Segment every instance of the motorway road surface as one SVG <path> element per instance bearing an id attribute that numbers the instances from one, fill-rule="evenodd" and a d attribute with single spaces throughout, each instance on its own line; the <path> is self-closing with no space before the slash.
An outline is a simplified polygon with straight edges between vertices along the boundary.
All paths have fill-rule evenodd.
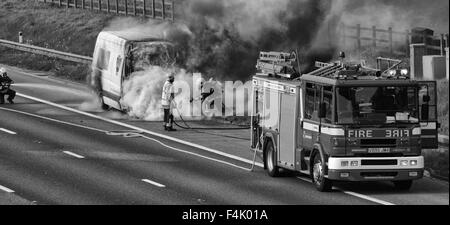
<path id="1" fill-rule="evenodd" d="M 341 204 L 345 205 L 386 204 L 449 204 L 449 194 L 448 183 L 428 178 L 417 181 L 409 192 L 394 191 L 391 184 L 382 182 L 354 184 L 338 184 L 339 189 L 329 193 L 320 193 L 308 182 L 306 177 L 288 176 L 277 178 L 268 177 L 263 169 L 257 167 L 252 173 L 228 164 L 249 168 L 249 164 L 161 138 L 145 135 L 172 147 L 168 148 L 150 139 L 139 137 L 128 137 L 107 135 L 105 131 L 124 130 L 124 127 L 71 112 L 17 96 L 15 105 L 0 105 L 0 204 L 241 204 L 260 205 L 283 204 Z M 21 93 L 75 108 L 83 109 L 102 116 L 112 116 L 111 112 L 103 112 L 89 102 L 92 96 L 87 89 L 81 86 L 65 83 L 44 77 L 33 76 L 28 72 L 12 67 L 8 73 L 16 83 L 15 89 Z M 126 116 L 115 113 L 122 122 L 127 122 Z M 182 149 L 187 152 L 177 151 L 172 148 Z"/>

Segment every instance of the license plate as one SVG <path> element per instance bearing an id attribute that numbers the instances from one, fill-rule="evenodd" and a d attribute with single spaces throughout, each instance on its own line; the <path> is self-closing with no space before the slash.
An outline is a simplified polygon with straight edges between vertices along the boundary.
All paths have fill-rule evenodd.
<path id="1" fill-rule="evenodd" d="M 368 153 L 390 153 L 391 149 L 389 148 L 369 148 L 368 151 Z"/>

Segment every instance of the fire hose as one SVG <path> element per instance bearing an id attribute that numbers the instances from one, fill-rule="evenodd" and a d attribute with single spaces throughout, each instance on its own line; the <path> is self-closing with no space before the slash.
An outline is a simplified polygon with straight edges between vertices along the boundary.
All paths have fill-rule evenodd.
<path id="1" fill-rule="evenodd" d="M 225 128 L 221 127 L 217 128 L 196 128 L 190 127 L 187 123 L 183 118 L 178 108 L 179 107 L 175 107 L 172 99 L 171 104 L 177 111 L 180 119 L 184 124 L 186 126 L 179 125 L 174 119 L 173 121 L 175 125 L 183 129 L 185 129 L 194 130 L 195 132 L 208 134 L 213 135 L 217 135 L 219 136 L 232 138 L 237 139 L 246 140 L 248 139 L 231 136 L 225 135 L 212 134 L 212 133 L 198 131 L 199 129 L 208 130 L 206 129 L 212 130 L 210 129 L 219 130 L 235 130 L 250 129 L 250 127 L 230 128 Z M 242 168 L 244 169 L 250 172 L 251 172 L 255 169 L 254 168 L 256 161 L 256 157 L 257 151 L 259 147 L 259 141 L 257 145 L 254 150 L 253 148 L 254 153 L 253 154 L 252 165 L 250 169 L 248 169 Z"/>
<path id="2" fill-rule="evenodd" d="M 181 152 L 188 154 L 194 155 L 199 157 L 204 158 L 217 162 L 221 163 L 244 170 L 249 172 L 253 172 L 256 162 L 256 158 L 257 148 L 255 148 L 251 167 L 249 168 L 244 167 L 228 162 L 201 155 L 196 153 L 191 152 L 168 145 L 154 138 L 151 138 L 146 136 L 142 134 L 143 132 L 136 131 L 132 130 L 118 130 L 116 131 L 106 131 L 105 133 L 106 135 L 115 136 L 121 136 L 127 138 L 142 138 L 150 140 L 155 142 L 165 147 L 176 151 Z"/>
<path id="3" fill-rule="evenodd" d="M 249 140 L 245 138 L 236 137 L 227 135 L 219 134 L 215 134 L 206 132 L 198 131 L 201 130 L 244 130 L 249 129 L 251 128 L 247 126 L 237 127 L 228 128 L 226 127 L 216 127 L 212 128 L 202 127 L 191 127 L 184 119 L 178 108 L 179 107 L 175 107 L 172 100 L 171 102 L 172 106 L 176 109 L 180 120 L 183 122 L 184 126 L 182 125 L 181 125 L 174 120 L 173 121 L 176 126 L 180 128 L 185 129 L 192 130 L 199 133 L 203 133 L 213 135 L 231 138 L 243 140 Z"/>

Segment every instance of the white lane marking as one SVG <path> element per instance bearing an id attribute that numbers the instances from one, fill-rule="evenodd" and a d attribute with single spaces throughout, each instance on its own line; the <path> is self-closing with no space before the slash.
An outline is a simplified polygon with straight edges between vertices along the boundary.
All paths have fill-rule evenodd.
<path id="1" fill-rule="evenodd" d="M 142 181 L 153 185 L 159 187 L 167 187 L 165 185 L 152 181 L 148 179 L 142 179 Z"/>
<path id="2" fill-rule="evenodd" d="M 350 191 L 343 190 L 339 188 L 335 188 L 338 190 L 346 194 L 354 196 L 360 198 L 370 201 L 380 204 L 385 205 L 395 205 L 395 204 L 385 201 L 372 197 L 358 193 Z"/>
<path id="3" fill-rule="evenodd" d="M 148 137 L 141 135 L 141 137 L 154 141 L 165 147 L 169 148 L 175 151 L 181 152 L 187 154 L 193 155 L 198 157 L 206 159 L 220 163 L 231 166 L 237 168 L 247 171 L 251 170 L 250 169 L 236 165 L 232 163 L 217 159 L 205 156 L 195 153 L 184 150 L 170 146 L 160 141 L 153 138 Z"/>
<path id="4" fill-rule="evenodd" d="M 246 159 L 216 150 L 193 143 L 185 141 L 165 135 L 146 130 L 141 128 L 123 123 L 98 116 L 68 107 L 44 100 L 30 96 L 19 93 L 17 93 L 18 96 L 39 102 L 59 108 L 76 113 L 107 122 L 128 128 L 134 130 L 138 131 L 169 140 L 200 149 L 233 159 L 250 164 L 254 163 L 250 160 Z M 346 191 L 342 193 L 344 193 L 360 198 L 361 198 L 381 204 L 394 205 L 391 203 L 387 202 L 374 198 L 364 195 L 353 192 Z M 220 161 L 221 160 L 214 159 L 197 154 L 189 152 L 191 154 L 196 155 L 216 161 L 219 161 L 228 164 L 232 164 L 224 161 Z M 259 167 L 263 168 L 263 164 L 258 162 L 254 164 Z M 150 138 L 146 137 L 148 139 L 155 140 Z"/>
<path id="5" fill-rule="evenodd" d="M 0 132 L 1 131 L 14 135 L 18 134 L 17 133 L 13 131 L 3 128 L 0 128 Z"/>
<path id="6" fill-rule="evenodd" d="M 81 159 L 85 158 L 85 157 L 69 151 L 63 151 L 63 153 L 70 155 L 77 158 Z"/>
<path id="7" fill-rule="evenodd" d="M 121 126 L 137 131 L 169 140 L 185 145 L 213 153 L 226 157 L 239 161 L 244 162 L 249 164 L 253 164 L 252 160 L 250 160 L 230 154 L 226 153 L 213 149 L 197 144 L 186 141 L 158 133 L 134 126 L 117 121 L 116 121 L 99 116 L 88 113 L 68 107 L 51 102 L 34 97 L 19 93 L 17 93 L 17 97 L 18 96 L 39 102 L 59 108 L 72 112 L 76 113 L 107 122 L 117 125 Z M 263 164 L 258 162 L 254 164 L 262 168 Z"/>
<path id="8" fill-rule="evenodd" d="M 105 130 L 103 130 L 86 126 L 81 125 L 63 121 L 50 118 L 42 116 L 29 113 L 16 110 L 7 108 L 0 107 L 1 110 L 3 110 L 17 113 L 33 117 L 41 119 L 43 119 L 59 123 L 73 126 L 87 129 L 102 132 L 108 132 Z"/>
<path id="9" fill-rule="evenodd" d="M 1 185 L 0 186 L 0 190 L 10 193 L 13 193 L 14 191 L 8 188 Z"/>
<path id="10" fill-rule="evenodd" d="M 395 205 L 395 204 L 382 200 L 372 197 L 362 194 L 350 191 L 345 190 L 335 187 L 334 188 L 334 189 L 342 192 L 348 195 L 349 195 L 363 199 L 380 204 L 385 205 Z M 302 177 L 296 177 L 299 179 L 305 181 L 309 183 L 312 183 L 312 181 L 313 180 Z"/>

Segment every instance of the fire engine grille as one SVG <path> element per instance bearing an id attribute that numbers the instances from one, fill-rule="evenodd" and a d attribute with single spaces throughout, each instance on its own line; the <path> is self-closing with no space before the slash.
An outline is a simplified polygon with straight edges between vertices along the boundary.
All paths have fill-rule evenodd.
<path id="1" fill-rule="evenodd" d="M 361 160 L 361 165 L 369 165 L 367 166 L 372 165 L 397 165 L 397 160 L 393 159 L 394 160 Z"/>
<path id="2" fill-rule="evenodd" d="M 361 147 L 396 147 L 396 139 L 361 139 Z"/>
<path id="3" fill-rule="evenodd" d="M 361 176 L 367 178 L 386 177 L 396 177 L 398 174 L 398 172 L 361 172 Z"/>

